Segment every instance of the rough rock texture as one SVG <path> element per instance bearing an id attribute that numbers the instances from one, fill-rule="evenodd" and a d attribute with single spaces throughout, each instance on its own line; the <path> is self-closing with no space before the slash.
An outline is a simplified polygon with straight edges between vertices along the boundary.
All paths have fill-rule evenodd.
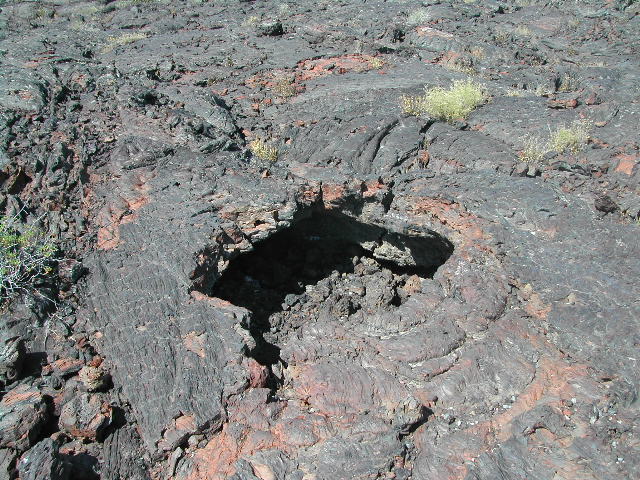
<path id="1" fill-rule="evenodd" d="M 22 385 L 13 389 L 5 395 L 0 402 L 0 447 L 8 447 L 20 451 L 26 450 L 36 442 L 41 430 L 48 419 L 49 413 L 46 397 L 37 390 L 26 385 Z"/>
<path id="2" fill-rule="evenodd" d="M 638 302 L 640 182 L 640 3 L 633 1 L 413 1 L 223 2 L 185 1 L 3 2 L 0 6 L 0 203 L 3 213 L 46 228 L 60 247 L 57 269 L 37 285 L 40 294 L 3 304 L 0 343 L 1 408 L 0 471 L 11 478 L 168 479 L 178 480 L 251 479 L 623 479 L 640 477 L 639 385 L 640 306 Z M 403 113 L 399 98 L 466 78 L 482 83 L 491 98 L 466 118 L 448 122 Z M 566 150 L 548 142 L 558 129 L 580 124 L 589 138 Z M 249 147 L 258 138 L 278 149 L 273 162 Z"/>
<path id="3" fill-rule="evenodd" d="M 147 465 L 142 445 L 138 435 L 132 427 L 125 427 L 117 430 L 111 435 L 107 437 L 104 443 L 104 462 L 102 468 L 103 473 L 102 478 L 106 480 L 118 480 L 122 479 L 139 480 L 148 480 Z"/>
<path id="4" fill-rule="evenodd" d="M 111 422 L 112 410 L 110 406 L 103 401 L 103 399 L 96 395 L 83 394 L 72 399 L 63 406 L 60 415 L 59 424 L 60 428 L 72 436 L 87 439 L 97 440 L 103 437 L 104 432 Z"/>
<path id="5" fill-rule="evenodd" d="M 25 353 L 24 341 L 21 337 L 12 336 L 6 328 L 0 331 L 0 349 L 0 383 L 5 384 L 10 383 L 15 380 L 19 376 L 22 365 L 24 361 Z"/>
<path id="6" fill-rule="evenodd" d="M 31 449 L 27 454 L 23 455 L 18 463 L 18 469 L 21 480 L 66 480 L 70 478 L 70 467 L 63 457 L 58 452 L 58 446 L 54 440 L 48 438 L 40 442 Z"/>
<path id="7" fill-rule="evenodd" d="M 2 448 L 4 449 L 0 449 L 0 475 L 4 478 L 10 478 L 13 474 L 15 465 L 16 457 L 16 452 L 10 449 L 6 449 Z"/>

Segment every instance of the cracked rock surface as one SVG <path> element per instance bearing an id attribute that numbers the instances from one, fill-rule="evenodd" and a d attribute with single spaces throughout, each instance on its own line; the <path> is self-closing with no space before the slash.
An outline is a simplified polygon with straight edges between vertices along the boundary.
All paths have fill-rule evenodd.
<path id="1" fill-rule="evenodd" d="M 640 4 L 636 1 L 263 1 L 6 1 L 0 2 L 0 206 L 2 213 L 46 230 L 58 246 L 56 267 L 36 285 L 41 295 L 25 295 L 3 303 L 0 326 L 0 478 L 137 480 L 512 479 L 627 479 L 639 477 L 640 218 Z M 446 123 L 429 114 L 413 116 L 402 111 L 400 98 L 468 78 L 483 85 L 490 98 L 467 117 Z M 588 130 L 578 145 L 563 149 L 552 141 L 555 131 L 577 125 Z M 277 149 L 277 160 L 260 154 L 255 139 Z"/>

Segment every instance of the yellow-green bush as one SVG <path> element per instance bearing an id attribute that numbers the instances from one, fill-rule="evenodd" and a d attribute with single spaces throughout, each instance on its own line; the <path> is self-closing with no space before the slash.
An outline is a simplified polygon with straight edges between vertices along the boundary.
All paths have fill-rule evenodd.
<path id="1" fill-rule="evenodd" d="M 488 95 L 484 86 L 471 80 L 455 81 L 448 90 L 441 87 L 426 88 L 423 96 L 401 96 L 401 106 L 404 113 L 418 116 L 424 114 L 429 114 L 437 119 L 450 122 L 456 119 L 465 119 L 475 109 L 487 101 Z"/>
<path id="2" fill-rule="evenodd" d="M 384 60 L 381 59 L 377 57 L 370 56 L 368 57 L 367 58 L 367 62 L 370 68 L 373 69 L 377 70 L 382 68 L 385 64 Z"/>

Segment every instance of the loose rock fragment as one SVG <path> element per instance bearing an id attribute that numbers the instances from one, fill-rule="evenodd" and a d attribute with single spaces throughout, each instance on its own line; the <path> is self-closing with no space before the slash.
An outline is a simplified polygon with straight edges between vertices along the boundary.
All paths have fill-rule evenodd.
<path id="1" fill-rule="evenodd" d="M 101 440 L 106 429 L 110 425 L 112 418 L 112 407 L 102 399 L 100 395 L 81 394 L 66 403 L 62 408 L 59 421 L 59 427 L 73 437 L 82 438 L 89 440 Z"/>
<path id="2" fill-rule="evenodd" d="M 12 335 L 3 328 L 0 334 L 0 383 L 7 384 L 16 380 L 20 374 L 21 368 L 25 358 L 25 352 L 24 340 L 18 336 Z"/>
<path id="3" fill-rule="evenodd" d="M 47 398 L 36 389 L 27 385 L 21 385 L 6 393 L 0 402 L 0 447 L 8 447 L 20 451 L 26 450 L 36 442 L 41 431 L 49 418 L 49 408 L 47 402 Z"/>

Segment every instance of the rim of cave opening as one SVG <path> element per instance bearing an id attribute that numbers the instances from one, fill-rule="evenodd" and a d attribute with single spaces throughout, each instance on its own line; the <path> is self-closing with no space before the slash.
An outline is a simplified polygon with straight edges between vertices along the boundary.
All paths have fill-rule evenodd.
<path id="1" fill-rule="evenodd" d="M 231 260 L 227 268 L 217 280 L 207 294 L 246 308 L 252 313 L 248 328 L 256 343 L 249 355 L 263 365 L 270 366 L 282 360 L 274 331 L 283 326 L 274 325 L 276 316 L 289 310 L 293 304 L 301 300 L 309 289 L 330 277 L 339 278 L 354 274 L 366 275 L 375 271 L 382 271 L 393 280 L 393 291 L 388 292 L 388 308 L 395 308 L 407 300 L 396 287 L 404 284 L 417 276 L 423 278 L 432 278 L 438 268 L 445 263 L 453 251 L 453 245 L 448 239 L 432 231 L 426 231 L 420 236 L 401 234 L 376 225 L 363 223 L 346 215 L 320 210 L 294 222 L 291 226 L 254 245 L 254 249 Z"/>

